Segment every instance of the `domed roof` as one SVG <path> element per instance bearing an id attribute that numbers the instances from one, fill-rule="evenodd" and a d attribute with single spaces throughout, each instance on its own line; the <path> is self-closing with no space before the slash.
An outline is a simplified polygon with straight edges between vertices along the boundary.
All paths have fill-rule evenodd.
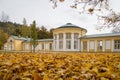
<path id="1" fill-rule="evenodd" d="M 71 23 L 66 23 L 66 24 L 59 27 L 56 29 L 63 28 L 78 28 L 88 31 L 86 29 L 82 28 Z"/>

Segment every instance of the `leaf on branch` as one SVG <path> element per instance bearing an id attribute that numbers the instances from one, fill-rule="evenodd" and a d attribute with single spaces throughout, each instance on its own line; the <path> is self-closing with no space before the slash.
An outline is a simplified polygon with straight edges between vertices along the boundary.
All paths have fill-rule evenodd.
<path id="1" fill-rule="evenodd" d="M 98 1 L 103 2 L 105 0 L 100 0 Z"/>
<path id="2" fill-rule="evenodd" d="M 66 0 L 59 0 L 60 2 L 64 2 Z"/>
<path id="3" fill-rule="evenodd" d="M 90 8 L 87 10 L 91 13 L 93 13 L 94 9 Z"/>
<path id="4" fill-rule="evenodd" d="M 76 9 L 78 7 L 76 5 L 72 5 L 69 7 Z"/>

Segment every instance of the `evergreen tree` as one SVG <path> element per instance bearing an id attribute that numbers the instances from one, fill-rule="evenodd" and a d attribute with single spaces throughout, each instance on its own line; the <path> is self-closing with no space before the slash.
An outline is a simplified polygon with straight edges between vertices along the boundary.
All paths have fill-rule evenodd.
<path id="1" fill-rule="evenodd" d="M 28 37 L 30 33 L 30 31 L 28 29 L 27 22 L 25 18 L 23 20 L 23 24 L 21 28 L 21 36 L 24 37 Z"/>
<path id="2" fill-rule="evenodd" d="M 35 52 L 35 49 L 38 44 L 37 39 L 38 39 L 37 36 L 36 26 L 36 22 L 34 20 L 33 23 L 31 25 L 31 41 L 33 48 L 33 52 Z"/>
<path id="3" fill-rule="evenodd" d="M 46 27 L 42 26 L 41 26 L 38 32 L 38 38 L 41 39 L 47 39 L 52 38 L 52 33 L 53 35 L 52 30 L 52 28 L 49 32 Z"/>
<path id="4" fill-rule="evenodd" d="M 53 38 L 53 32 L 54 28 L 51 28 L 49 32 L 49 38 Z"/>

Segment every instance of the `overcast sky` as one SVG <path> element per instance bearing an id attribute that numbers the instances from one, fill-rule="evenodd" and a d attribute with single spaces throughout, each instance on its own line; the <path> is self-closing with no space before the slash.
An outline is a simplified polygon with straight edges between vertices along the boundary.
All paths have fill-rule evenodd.
<path id="1" fill-rule="evenodd" d="M 0 0 L 0 15 L 2 11 L 3 11 L 10 16 L 10 21 L 18 23 L 21 23 L 22 25 L 23 18 L 26 18 L 28 24 L 30 24 L 34 21 L 32 20 L 36 20 L 37 26 L 40 26 L 45 25 L 47 29 L 54 28 L 56 28 L 67 23 L 69 23 L 69 22 L 79 26 L 87 29 L 88 31 L 87 35 L 88 34 L 104 33 L 109 32 L 110 32 L 110 30 L 98 31 L 95 29 L 96 21 L 97 21 L 95 15 L 80 15 L 77 10 L 72 9 L 68 6 L 70 6 L 70 2 L 67 0 L 66 1 L 65 3 L 59 3 L 57 8 L 55 9 L 53 9 L 51 3 L 50 4 L 49 0 Z M 119 6 L 120 0 L 109 0 L 111 1 L 110 4 L 113 9 L 118 12 L 120 12 L 120 4 Z"/>

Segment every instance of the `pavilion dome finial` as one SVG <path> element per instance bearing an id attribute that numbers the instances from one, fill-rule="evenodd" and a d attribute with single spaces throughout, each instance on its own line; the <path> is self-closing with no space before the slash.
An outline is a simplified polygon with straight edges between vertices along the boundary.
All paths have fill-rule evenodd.
<path id="1" fill-rule="evenodd" d="M 69 25 L 73 23 L 71 23 L 66 23 L 66 25 Z"/>
<path id="2" fill-rule="evenodd" d="M 87 30 L 83 28 L 78 26 L 71 23 L 67 23 L 63 25 L 57 28 L 57 29 L 62 28 L 79 28 L 86 31 L 87 33 Z"/>

